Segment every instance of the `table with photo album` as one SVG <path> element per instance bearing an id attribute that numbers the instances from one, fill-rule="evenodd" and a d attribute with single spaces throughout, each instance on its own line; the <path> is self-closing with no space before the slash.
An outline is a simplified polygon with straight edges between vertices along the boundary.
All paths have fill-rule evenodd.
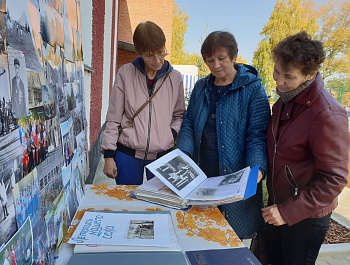
<path id="1" fill-rule="evenodd" d="M 61 265 L 72 264 L 80 265 L 99 264 L 98 260 L 103 260 L 103 264 L 204 264 L 212 264 L 210 260 L 210 256 L 214 256 L 216 260 L 222 258 L 226 255 L 230 259 L 236 259 L 234 252 L 229 253 L 228 251 L 236 250 L 243 251 L 248 264 L 259 264 L 251 252 L 247 249 L 220 212 L 217 207 L 193 207 L 186 211 L 178 210 L 163 206 L 135 199 L 130 196 L 133 192 L 136 186 L 128 185 L 86 185 L 85 190 L 85 195 L 77 211 L 71 226 L 61 247 L 55 264 Z M 113 246 L 79 245 L 71 245 L 67 243 L 86 211 L 147 212 L 165 212 L 170 215 L 169 221 L 172 225 L 174 234 L 170 236 L 174 242 L 171 244 L 172 250 L 168 251 L 138 251 L 136 246 L 135 250 L 126 250 L 126 246 L 118 247 Z M 197 257 L 197 251 L 209 250 L 206 263 L 203 261 L 204 257 Z M 194 251 L 194 258 L 196 262 L 190 262 L 185 253 L 189 253 Z M 130 259 L 131 256 L 133 261 L 122 263 L 124 259 Z M 216 261 L 215 261 L 216 265 L 221 264 Z M 138 259 L 141 263 L 133 260 Z M 240 261 L 238 264 L 245 264 Z M 177 257 L 181 260 L 176 261 Z M 157 263 L 158 258 L 161 262 Z M 181 263 L 182 258 L 185 262 Z M 222 264 L 227 263 L 224 260 Z M 174 263 L 170 263 L 171 259 Z"/>

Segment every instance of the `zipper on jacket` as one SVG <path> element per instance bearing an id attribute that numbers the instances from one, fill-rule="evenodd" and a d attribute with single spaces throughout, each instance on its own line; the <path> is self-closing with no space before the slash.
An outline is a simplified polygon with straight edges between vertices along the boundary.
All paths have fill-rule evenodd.
<path id="1" fill-rule="evenodd" d="M 151 119 L 152 109 L 151 100 L 149 103 L 149 113 L 148 128 L 148 132 L 147 141 L 145 153 L 144 160 L 147 160 L 147 158 L 150 142 L 150 137 L 151 123 Z"/>
<path id="2" fill-rule="evenodd" d="M 287 179 L 290 184 L 294 189 L 294 196 L 297 196 L 298 192 L 298 186 L 296 181 L 288 165 L 285 165 L 285 174 Z M 294 186 L 293 184 L 289 178 L 287 177 L 290 176 L 291 176 L 291 178 L 294 183 Z M 289 171 L 289 176 L 288 174 Z"/>
<path id="3" fill-rule="evenodd" d="M 282 135 L 284 131 L 291 121 L 291 118 L 281 132 L 279 136 L 278 142 L 277 140 L 276 142 L 276 137 L 274 133 L 273 126 L 272 124 L 271 129 L 274 140 L 275 146 L 274 146 L 273 163 L 272 161 L 273 166 L 272 171 L 272 186 L 273 200 L 273 204 L 276 204 L 276 201 L 274 187 L 274 180 L 275 162 L 275 156 L 277 151 L 277 147 Z M 298 105 L 296 110 L 295 113 L 296 113 L 299 108 L 300 105 Z M 297 192 L 298 190 L 294 191 Z"/>

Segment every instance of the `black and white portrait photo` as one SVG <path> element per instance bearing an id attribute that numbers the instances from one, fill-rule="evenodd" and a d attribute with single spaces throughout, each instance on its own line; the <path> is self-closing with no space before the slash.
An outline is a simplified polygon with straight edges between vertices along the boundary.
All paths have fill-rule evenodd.
<path id="1" fill-rule="evenodd" d="M 189 183 L 199 175 L 194 168 L 187 162 L 180 156 L 177 156 L 162 166 L 158 168 L 157 167 L 158 174 L 159 173 L 166 179 L 178 190 L 180 190 L 187 186 L 188 184 Z"/>
<path id="2" fill-rule="evenodd" d="M 48 152 L 50 153 L 56 149 L 57 148 L 61 146 L 61 131 L 59 121 L 59 120 L 57 117 L 46 121 L 46 132 L 47 138 Z"/>
<path id="3" fill-rule="evenodd" d="M 56 106 L 57 96 L 56 85 L 50 84 L 52 85 L 46 85 L 42 86 L 43 99 L 44 111 L 46 119 L 51 119 L 55 117 L 56 115 Z"/>
<path id="4" fill-rule="evenodd" d="M 128 233 L 128 239 L 154 239 L 154 221 L 146 220 L 130 220 L 130 223 Z"/>
<path id="5" fill-rule="evenodd" d="M 0 137 L 1 137 L 8 134 L 12 131 L 14 131 L 17 127 L 16 119 L 14 118 L 12 110 L 12 101 L 9 82 L 9 77 L 8 68 L 0 68 L 0 123 Z"/>
<path id="6" fill-rule="evenodd" d="M 28 86 L 26 70 L 25 61 L 24 57 L 23 52 L 16 50 L 12 48 L 8 47 L 9 68 L 11 84 L 12 108 L 13 114 L 15 118 L 23 117 L 28 115 L 29 108 L 28 97 Z"/>

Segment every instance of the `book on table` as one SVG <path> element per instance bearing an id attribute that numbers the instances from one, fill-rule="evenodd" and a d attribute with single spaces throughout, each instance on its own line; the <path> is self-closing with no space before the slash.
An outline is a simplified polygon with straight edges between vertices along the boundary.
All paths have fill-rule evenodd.
<path id="1" fill-rule="evenodd" d="M 189 157 L 179 149 L 176 149 L 171 152 L 149 164 L 145 167 L 153 173 L 155 177 L 136 188 L 133 194 L 135 198 L 167 206 L 178 209 L 187 209 L 192 206 L 215 206 L 245 199 L 253 196 L 256 192 L 257 182 L 259 167 L 258 165 L 252 168 L 247 167 L 236 172 L 220 176 L 208 178 L 196 163 Z"/>

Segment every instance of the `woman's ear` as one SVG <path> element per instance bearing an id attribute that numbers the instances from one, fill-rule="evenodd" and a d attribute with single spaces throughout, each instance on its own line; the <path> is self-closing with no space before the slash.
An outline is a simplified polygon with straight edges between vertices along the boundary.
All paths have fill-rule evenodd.
<path id="1" fill-rule="evenodd" d="M 306 76 L 306 80 L 308 81 L 314 78 L 318 71 L 318 69 L 315 70 L 311 72 Z"/>

